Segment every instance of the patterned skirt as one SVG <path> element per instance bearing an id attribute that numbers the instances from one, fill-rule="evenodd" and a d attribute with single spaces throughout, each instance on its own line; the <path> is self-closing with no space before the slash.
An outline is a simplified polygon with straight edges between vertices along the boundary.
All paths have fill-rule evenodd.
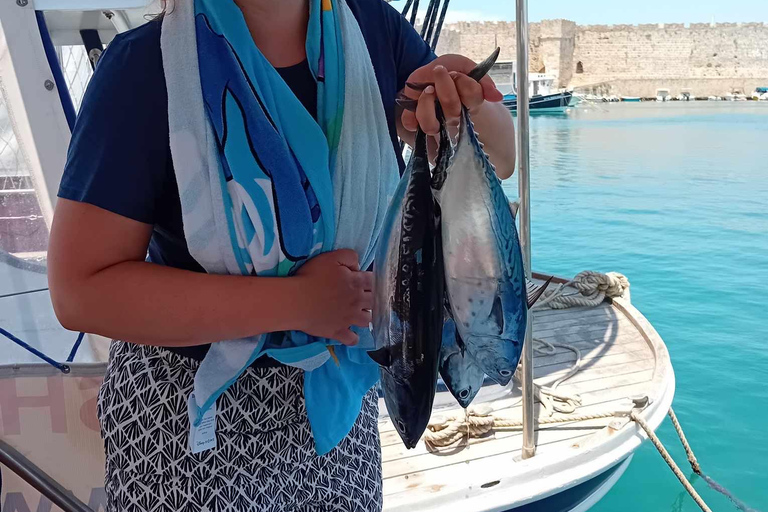
<path id="1" fill-rule="evenodd" d="M 288 367 L 249 368 L 217 402 L 216 430 L 217 447 L 197 454 L 191 453 L 188 443 L 190 425 L 187 410 L 187 397 L 192 391 L 194 374 L 200 363 L 164 349 L 116 341 L 111 346 L 109 364 L 99 396 L 98 411 L 106 454 L 106 472 L 107 512 L 139 511 L 143 512 L 294 511 L 381 511 L 381 453 L 377 424 L 379 402 L 373 389 L 364 398 L 361 412 L 352 430 L 336 448 L 322 457 L 315 453 L 303 395 L 303 371 Z"/>

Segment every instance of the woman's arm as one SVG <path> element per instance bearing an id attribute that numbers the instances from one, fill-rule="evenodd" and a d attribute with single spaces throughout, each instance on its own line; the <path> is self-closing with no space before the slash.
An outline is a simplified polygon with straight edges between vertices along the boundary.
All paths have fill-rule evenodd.
<path id="1" fill-rule="evenodd" d="M 49 250 L 49 284 L 55 312 L 63 326 L 71 330 L 88 332 L 143 344 L 173 346 L 189 346 L 283 330 L 301 330 L 313 335 L 334 339 L 346 344 L 355 344 L 358 337 L 348 329 L 351 324 L 367 328 L 371 319 L 372 295 L 372 275 L 357 270 L 357 255 L 352 251 L 336 251 L 320 255 L 305 264 L 294 278 L 268 278 L 205 274 L 162 266 L 144 261 L 153 227 L 87 204 L 59 198 L 52 229 Z"/>
<path id="2" fill-rule="evenodd" d="M 515 145 L 514 126 L 511 115 L 501 102 L 503 96 L 496 88 L 492 80 L 487 75 L 478 83 L 465 75 L 476 66 L 470 59 L 459 55 L 443 55 L 426 65 L 416 70 L 410 75 L 408 82 L 434 83 L 434 87 L 428 88 L 421 92 L 406 87 L 403 92 L 412 98 L 420 101 L 416 112 L 403 111 L 398 105 L 396 114 L 398 133 L 405 142 L 412 145 L 417 126 L 421 126 L 426 134 L 437 135 L 439 127 L 434 109 L 434 99 L 438 99 L 445 114 L 447 122 L 454 130 L 458 123 L 462 104 L 468 108 L 477 131 L 491 160 L 496 166 L 497 175 L 504 180 L 513 174 L 515 166 Z"/>

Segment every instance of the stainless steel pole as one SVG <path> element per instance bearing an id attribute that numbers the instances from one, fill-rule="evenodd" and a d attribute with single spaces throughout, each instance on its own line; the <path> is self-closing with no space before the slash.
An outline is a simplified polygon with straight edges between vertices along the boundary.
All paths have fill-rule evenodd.
<path id="1" fill-rule="evenodd" d="M 528 27 L 527 0 L 516 0 L 516 58 L 517 78 L 516 82 L 517 92 L 517 133 L 518 171 L 520 206 L 519 213 L 521 242 L 526 278 L 531 279 L 530 195 L 529 124 L 529 113 L 528 46 L 529 42 Z M 523 437 L 522 458 L 526 459 L 535 456 L 534 398 L 533 385 L 532 315 L 528 315 L 527 326 L 522 355 Z"/>
<path id="2" fill-rule="evenodd" d="M 64 488 L 50 476 L 35 465 L 14 448 L 0 440 L 0 464 L 4 465 L 48 499 L 59 508 L 65 512 L 95 512 Z"/>

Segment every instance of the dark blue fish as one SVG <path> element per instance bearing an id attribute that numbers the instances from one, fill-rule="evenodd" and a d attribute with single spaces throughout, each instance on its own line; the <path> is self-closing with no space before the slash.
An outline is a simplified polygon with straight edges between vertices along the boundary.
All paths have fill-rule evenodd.
<path id="1" fill-rule="evenodd" d="M 435 393 L 439 356 L 442 340 L 444 289 L 444 277 L 440 223 L 440 209 L 433 195 L 426 137 L 422 131 L 418 129 L 413 155 L 388 210 L 380 236 L 374 266 L 375 280 L 373 320 L 373 333 L 377 348 L 369 354 L 380 366 L 381 381 L 386 405 L 391 419 L 406 447 L 413 449 L 425 430 L 430 417 Z"/>
<path id="2" fill-rule="evenodd" d="M 450 317 L 450 312 L 446 311 L 443 332 L 443 338 L 440 356 L 439 372 L 446 386 L 462 407 L 467 408 L 471 403 L 483 385 L 485 375 L 483 371 L 467 352 L 466 348 L 457 331 L 454 320 Z"/>

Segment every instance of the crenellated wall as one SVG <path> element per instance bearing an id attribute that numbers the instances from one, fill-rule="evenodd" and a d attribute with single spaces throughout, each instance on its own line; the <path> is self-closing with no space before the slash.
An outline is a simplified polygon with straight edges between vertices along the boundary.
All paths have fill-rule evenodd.
<path id="1" fill-rule="evenodd" d="M 685 89 L 696 95 L 724 94 L 733 91 L 750 92 L 758 85 L 768 85 L 768 24 L 756 23 L 613 25 L 592 25 L 580 26 L 568 20 L 545 20 L 530 25 L 530 71 L 535 72 L 545 71 L 558 77 L 558 86 L 600 89 L 611 94 L 654 96 L 657 88 L 668 88 L 674 95 Z M 500 62 L 515 60 L 515 24 L 511 22 L 473 22 L 447 25 L 443 30 L 437 53 L 462 53 L 476 60 L 484 58 L 496 44 L 502 48 Z"/>

